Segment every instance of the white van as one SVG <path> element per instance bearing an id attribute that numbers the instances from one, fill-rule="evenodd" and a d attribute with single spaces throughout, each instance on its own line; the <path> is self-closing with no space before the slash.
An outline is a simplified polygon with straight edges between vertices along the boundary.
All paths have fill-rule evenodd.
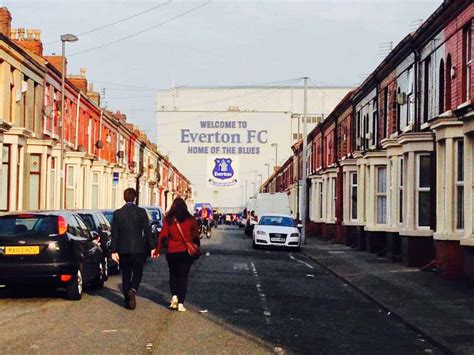
<path id="1" fill-rule="evenodd" d="M 258 221 L 259 217 L 265 214 L 273 214 L 290 215 L 292 214 L 290 206 L 290 202 L 289 197 L 286 193 L 259 193 L 257 196 L 254 210 L 255 212 L 256 218 L 255 225 Z"/>
<path id="2" fill-rule="evenodd" d="M 254 201 L 250 206 L 248 202 L 248 207 L 252 207 L 246 211 L 250 212 L 254 211 L 254 215 L 253 218 L 249 218 L 246 228 L 246 234 L 251 235 L 254 225 L 258 224 L 259 217 L 265 214 L 269 214 L 292 215 L 291 211 L 289 198 L 286 193 L 259 193 Z"/>

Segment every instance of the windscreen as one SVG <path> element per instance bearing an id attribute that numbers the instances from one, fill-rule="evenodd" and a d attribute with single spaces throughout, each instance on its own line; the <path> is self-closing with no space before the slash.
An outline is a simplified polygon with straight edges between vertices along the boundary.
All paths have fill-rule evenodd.
<path id="1" fill-rule="evenodd" d="M 83 220 L 86 224 L 89 229 L 89 230 L 93 231 L 96 230 L 93 219 L 92 215 L 88 214 L 80 214 Z"/>
<path id="2" fill-rule="evenodd" d="M 112 224 L 113 216 L 113 211 L 102 211 L 102 212 L 109 222 L 111 224 Z"/>
<path id="3" fill-rule="evenodd" d="M 37 215 L 14 215 L 12 216 L 6 216 L 0 217 L 0 238 L 5 237 L 28 237 L 41 239 L 45 239 L 57 235 L 58 231 L 57 222 L 57 216 Z"/>
<path id="4" fill-rule="evenodd" d="M 274 226 L 294 227 L 294 221 L 292 218 L 281 216 L 264 216 L 259 220 L 259 225 Z"/>

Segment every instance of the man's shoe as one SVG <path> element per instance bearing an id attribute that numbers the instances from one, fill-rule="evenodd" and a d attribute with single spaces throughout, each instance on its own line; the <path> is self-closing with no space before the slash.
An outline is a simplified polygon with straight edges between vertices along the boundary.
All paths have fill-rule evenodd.
<path id="1" fill-rule="evenodd" d="M 169 306 L 170 309 L 177 309 L 178 307 L 178 298 L 175 294 L 174 296 L 173 294 L 170 305 Z"/>
<path id="2" fill-rule="evenodd" d="M 178 312 L 185 312 L 186 310 L 186 309 L 182 303 L 179 303 L 177 308 Z"/>
<path id="3" fill-rule="evenodd" d="M 136 291 L 135 289 L 131 289 L 128 291 L 129 301 L 129 307 L 132 311 L 133 310 L 136 308 Z"/>

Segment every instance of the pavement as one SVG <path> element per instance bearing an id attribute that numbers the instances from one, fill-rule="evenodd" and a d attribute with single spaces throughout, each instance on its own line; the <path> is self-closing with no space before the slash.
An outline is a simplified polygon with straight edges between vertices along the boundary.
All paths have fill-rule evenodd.
<path id="1" fill-rule="evenodd" d="M 367 252 L 355 250 L 346 246 L 314 238 L 308 238 L 306 245 L 302 246 L 301 250 L 303 254 L 350 285 L 372 301 L 378 304 L 389 316 L 397 318 L 446 353 L 465 354 L 474 354 L 474 290 L 463 281 L 448 281 L 441 278 L 433 271 L 421 271 L 416 268 L 408 268 L 404 266 Z"/>

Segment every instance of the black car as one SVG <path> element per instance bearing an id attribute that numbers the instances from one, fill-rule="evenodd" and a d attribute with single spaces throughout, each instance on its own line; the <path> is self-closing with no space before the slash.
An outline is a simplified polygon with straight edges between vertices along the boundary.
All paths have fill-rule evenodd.
<path id="1" fill-rule="evenodd" d="M 112 224 L 113 216 L 113 212 L 114 214 L 115 210 L 109 209 L 102 209 L 104 210 L 100 210 L 109 222 L 110 226 Z"/>
<path id="2" fill-rule="evenodd" d="M 90 231 L 93 231 L 98 233 L 100 237 L 100 242 L 102 250 L 106 253 L 108 262 L 108 271 L 115 273 L 119 273 L 119 267 L 118 263 L 114 261 L 111 257 L 111 225 L 108 220 L 101 211 L 97 210 L 76 210 L 75 212 L 79 214 L 82 218 L 86 224 Z"/>
<path id="3" fill-rule="evenodd" d="M 65 289 L 67 299 L 76 300 L 81 299 L 84 287 L 89 286 L 100 288 L 104 286 L 107 258 L 100 245 L 100 236 L 95 232 L 90 232 L 82 218 L 76 213 L 69 211 L 35 211 L 33 212 L 12 212 L 0 216 L 0 283 L 8 286 L 25 285 L 52 286 Z"/>

